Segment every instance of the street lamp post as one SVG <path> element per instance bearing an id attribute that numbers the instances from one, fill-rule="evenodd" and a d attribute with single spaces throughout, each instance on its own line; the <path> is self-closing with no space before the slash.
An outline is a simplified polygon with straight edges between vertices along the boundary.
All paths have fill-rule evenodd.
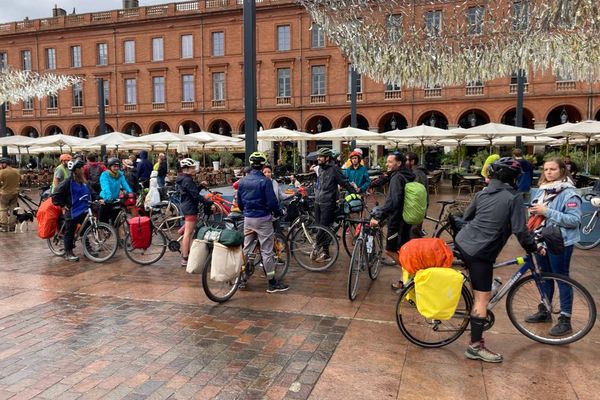
<path id="1" fill-rule="evenodd" d="M 519 69 L 517 73 L 517 95 L 516 118 L 516 127 L 523 127 L 523 104 L 524 92 L 525 76 L 525 72 L 523 69 Z M 517 148 L 522 148 L 522 140 L 521 136 L 517 136 L 515 146 Z"/>
<path id="2" fill-rule="evenodd" d="M 104 85 L 104 81 L 102 78 L 98 78 L 97 81 L 98 101 L 99 123 L 99 135 L 102 135 L 106 133 L 105 110 Z M 102 144 L 101 149 L 101 159 L 104 160 L 106 156 L 106 146 Z"/>
<path id="3" fill-rule="evenodd" d="M 350 89 L 351 101 L 351 119 L 350 126 L 356 129 L 357 125 L 357 82 L 358 78 L 357 73 L 354 66 L 351 66 L 350 81 L 351 91 Z M 350 144 L 351 149 L 356 148 L 356 140 L 352 140 Z"/>
<path id="4" fill-rule="evenodd" d="M 246 162 L 249 163 L 249 156 L 257 150 L 256 117 L 256 11 L 255 0 L 244 0 L 243 4 L 244 54 L 244 93 L 245 97 L 244 101 L 245 109 L 245 154 Z"/>

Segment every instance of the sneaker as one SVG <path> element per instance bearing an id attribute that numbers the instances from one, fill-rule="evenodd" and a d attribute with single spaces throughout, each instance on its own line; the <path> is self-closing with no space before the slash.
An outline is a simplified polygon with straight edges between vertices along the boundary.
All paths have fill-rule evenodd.
<path id="1" fill-rule="evenodd" d="M 468 359 L 475 360 L 480 360 L 485 362 L 494 363 L 498 363 L 503 361 L 503 357 L 499 354 L 491 351 L 485 347 L 483 339 L 478 343 L 471 343 L 467 349 L 464 354 Z"/>
<path id="2" fill-rule="evenodd" d="M 404 286 L 402 281 L 396 281 L 398 282 L 393 282 L 391 285 L 392 290 L 399 294 L 399 293 L 404 287 Z"/>
<path id="3" fill-rule="evenodd" d="M 273 293 L 287 291 L 289 288 L 289 286 L 282 283 L 283 282 L 278 281 L 274 284 L 268 283 L 267 293 Z"/>
<path id="4" fill-rule="evenodd" d="M 525 322 L 530 323 L 537 323 L 550 322 L 552 319 L 550 312 L 547 309 L 544 304 L 539 304 L 538 307 L 538 312 L 529 316 L 525 318 Z"/>
<path id="5" fill-rule="evenodd" d="M 313 261 L 320 263 L 326 263 L 331 261 L 331 256 L 330 258 L 329 254 L 323 252 Z"/>
<path id="6" fill-rule="evenodd" d="M 180 266 L 183 267 L 187 267 L 187 263 L 188 259 L 185 257 L 181 257 L 180 262 Z"/>
<path id="7" fill-rule="evenodd" d="M 75 255 L 71 252 L 68 252 L 63 255 L 64 259 L 70 262 L 75 262 L 79 261 L 79 257 Z"/>
<path id="8" fill-rule="evenodd" d="M 571 321 L 570 323 L 571 318 L 567 316 L 561 314 L 558 319 L 558 323 L 553 327 L 551 329 L 549 333 L 552 336 L 563 336 L 572 333 Z"/>

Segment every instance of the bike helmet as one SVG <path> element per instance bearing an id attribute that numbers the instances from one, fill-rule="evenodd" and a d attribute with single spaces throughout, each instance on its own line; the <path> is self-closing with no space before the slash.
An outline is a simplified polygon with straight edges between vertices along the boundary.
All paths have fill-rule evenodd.
<path id="1" fill-rule="evenodd" d="M 196 165 L 196 161 L 191 158 L 185 158 L 180 161 L 180 167 L 183 168 L 195 167 Z"/>
<path id="2" fill-rule="evenodd" d="M 341 153 L 337 150 L 333 149 L 331 150 L 332 158 L 337 159 L 340 155 Z"/>
<path id="3" fill-rule="evenodd" d="M 72 160 L 72 156 L 69 154 L 61 154 L 59 158 L 60 163 L 61 162 L 66 161 L 70 161 Z"/>
<path id="4" fill-rule="evenodd" d="M 353 151 L 349 154 L 349 158 L 355 157 L 359 157 L 357 158 L 362 159 L 362 152 L 360 153 L 357 151 Z"/>
<path id="5" fill-rule="evenodd" d="M 121 165 L 121 161 L 118 158 L 114 157 L 109 159 L 108 159 L 107 163 L 107 167 L 109 167 L 109 168 L 114 165 L 118 165 L 119 166 Z"/>
<path id="6" fill-rule="evenodd" d="M 513 184 L 516 178 L 520 175 L 522 171 L 520 163 L 516 160 L 511 157 L 503 157 L 490 164 L 489 169 L 489 174 L 490 178 L 494 178 L 499 180 L 505 183 Z"/>
<path id="7" fill-rule="evenodd" d="M 11 159 L 6 157 L 2 157 L 1 159 L 0 157 L 0 163 L 11 164 Z"/>
<path id="8" fill-rule="evenodd" d="M 68 170 L 73 171 L 73 170 L 78 168 L 82 168 L 85 164 L 86 163 L 81 160 L 74 160 L 76 161 L 71 160 L 69 162 L 68 160 L 67 166 Z"/>
<path id="9" fill-rule="evenodd" d="M 318 158 L 318 156 L 333 157 L 333 152 L 331 149 L 327 148 L 320 148 L 317 152 L 316 154 Z"/>
<path id="10" fill-rule="evenodd" d="M 267 163 L 267 159 L 266 155 L 262 152 L 257 151 L 252 153 L 249 158 L 251 165 L 256 166 L 265 166 Z"/>

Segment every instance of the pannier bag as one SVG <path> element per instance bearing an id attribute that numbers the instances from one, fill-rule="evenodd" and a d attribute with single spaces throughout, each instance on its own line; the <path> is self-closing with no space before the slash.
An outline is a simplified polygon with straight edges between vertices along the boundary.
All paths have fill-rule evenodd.
<path id="1" fill-rule="evenodd" d="M 226 282 L 234 280 L 240 273 L 243 260 L 242 246 L 232 247 L 228 247 L 216 242 L 213 245 L 213 250 L 211 264 L 210 279 L 219 282 Z"/>
<path id="2" fill-rule="evenodd" d="M 447 320 L 451 319 L 455 312 L 460 299 L 464 276 L 458 271 L 451 268 L 429 268 L 417 272 L 414 279 L 415 283 L 416 301 L 417 309 L 421 315 L 428 319 L 443 320 Z"/>
<path id="3" fill-rule="evenodd" d="M 422 223 L 426 215 L 427 205 L 427 190 L 424 185 L 418 182 L 410 182 L 405 184 L 404 189 L 404 199 L 403 212 L 402 216 L 404 221 L 408 224 L 413 225 Z"/>
<path id="4" fill-rule="evenodd" d="M 149 217 L 141 216 L 128 219 L 130 237 L 131 239 L 131 244 L 134 249 L 146 249 L 150 246 L 152 238 L 152 228 L 151 221 Z"/>
<path id="5" fill-rule="evenodd" d="M 48 198 L 41 203 L 36 215 L 38 226 L 38 236 L 42 239 L 49 239 L 53 237 L 58 229 L 58 222 L 61 212 L 61 207 L 53 205 L 52 198 Z"/>
<path id="6" fill-rule="evenodd" d="M 197 274 L 201 273 L 204 266 L 210 250 L 209 247 L 208 242 L 204 240 L 194 239 L 190 248 L 186 269 L 186 272 L 192 274 Z"/>
<path id="7" fill-rule="evenodd" d="M 344 213 L 347 214 L 361 212 L 363 209 L 363 202 L 361 196 L 358 194 L 350 194 L 345 196 L 343 205 Z"/>
<path id="8" fill-rule="evenodd" d="M 235 230 L 227 229 L 216 228 L 204 226 L 199 228 L 196 234 L 196 239 L 205 240 L 211 242 L 217 242 L 221 244 L 229 247 L 233 247 L 242 245 L 244 240 L 243 234 Z"/>
<path id="9" fill-rule="evenodd" d="M 422 269 L 437 267 L 440 268 L 448 268 L 452 266 L 453 258 L 453 254 L 451 250 L 441 238 L 418 238 L 411 240 L 401 247 L 399 251 L 399 260 L 403 269 L 412 274 Z"/>

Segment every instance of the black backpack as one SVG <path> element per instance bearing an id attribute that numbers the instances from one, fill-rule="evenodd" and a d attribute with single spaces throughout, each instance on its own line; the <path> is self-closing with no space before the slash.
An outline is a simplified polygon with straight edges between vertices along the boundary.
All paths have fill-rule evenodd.
<path id="1" fill-rule="evenodd" d="M 100 190 L 100 177 L 101 173 L 102 173 L 100 164 L 94 164 L 89 166 L 88 173 L 88 181 L 92 188 L 98 193 Z"/>

